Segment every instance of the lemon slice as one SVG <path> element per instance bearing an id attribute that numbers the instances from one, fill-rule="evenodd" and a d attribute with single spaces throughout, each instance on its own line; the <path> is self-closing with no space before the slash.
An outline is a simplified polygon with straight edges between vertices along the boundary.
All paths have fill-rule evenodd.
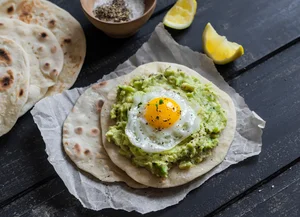
<path id="1" fill-rule="evenodd" d="M 174 6 L 170 9 L 164 18 L 163 23 L 167 26 L 171 28 L 180 30 L 189 27 L 193 21 L 196 13 L 197 8 L 197 4 L 196 0 L 178 0 Z"/>
<path id="2" fill-rule="evenodd" d="M 244 54 L 244 48 L 240 45 L 234 42 L 229 42 L 225 36 L 220 36 L 215 30 L 210 23 L 208 23 L 205 28 L 202 37 L 204 49 L 205 53 L 211 58 L 212 58 L 215 63 L 218 64 L 223 65 L 221 64 L 226 64 L 235 60 L 240 57 Z"/>

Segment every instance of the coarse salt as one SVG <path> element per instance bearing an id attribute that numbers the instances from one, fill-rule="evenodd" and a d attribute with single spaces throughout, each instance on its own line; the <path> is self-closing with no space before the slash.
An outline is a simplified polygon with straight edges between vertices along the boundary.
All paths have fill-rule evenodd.
<path id="1" fill-rule="evenodd" d="M 131 14 L 130 19 L 132 20 L 136 19 L 140 17 L 144 14 L 145 7 L 144 0 L 125 0 L 126 7 L 131 11 Z"/>
<path id="2" fill-rule="evenodd" d="M 130 20 L 132 20 L 136 19 L 140 17 L 144 14 L 145 6 L 144 0 L 124 0 L 126 6 L 129 10 L 131 12 L 130 15 Z M 114 0 L 96 0 L 94 5 L 94 9 L 100 6 L 105 5 L 111 5 L 113 1 Z"/>

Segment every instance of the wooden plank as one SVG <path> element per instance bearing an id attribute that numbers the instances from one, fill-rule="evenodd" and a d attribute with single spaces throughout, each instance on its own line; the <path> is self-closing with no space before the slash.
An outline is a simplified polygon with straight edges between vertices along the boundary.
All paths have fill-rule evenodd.
<path id="1" fill-rule="evenodd" d="M 251 216 L 277 216 L 298 217 L 300 214 L 300 205 L 299 201 L 300 197 L 300 162 L 298 164 L 292 167 L 278 177 L 256 189 L 256 190 L 228 208 L 215 216 L 224 217 L 238 217 L 242 216 L 246 217 Z M 91 217 L 95 216 L 107 217 L 112 216 L 117 217 L 132 216 L 130 217 L 142 216 L 136 213 L 130 213 L 108 209 L 98 212 L 82 208 L 78 200 L 71 196 L 65 188 L 61 180 L 56 179 L 51 181 L 1 210 L 0 215 L 4 217 L 10 217 L 13 209 L 14 211 L 14 216 L 32 217 L 33 216 L 49 216 L 53 217 L 68 216 L 76 217 L 83 216 L 87 216 Z M 145 217 L 155 216 L 160 217 L 164 216 L 169 217 L 176 216 L 176 211 L 171 212 L 168 210 L 145 215 Z M 185 209 L 185 216 L 203 216 L 189 209 Z M 31 198 L 35 199 L 34 204 L 33 202 Z M 56 189 L 53 191 L 49 189 Z"/>
<path id="2" fill-rule="evenodd" d="M 296 217 L 300 216 L 300 161 L 298 164 L 292 167 L 278 177 L 274 179 L 268 183 L 262 186 L 257 189 L 252 193 L 243 198 L 239 201 L 218 214 L 217 216 L 222 217 L 238 217 L 242 216 L 246 217 L 267 216 Z"/>
<path id="3" fill-rule="evenodd" d="M 0 216 L 3 217 L 20 216 L 24 217 L 27 216 L 34 217 L 49 216 L 53 217 L 68 216 L 87 216 L 91 217 L 94 216 L 103 217 L 107 215 L 102 214 L 81 207 L 79 202 L 75 197 L 71 196 L 64 186 L 63 182 L 59 179 L 55 179 L 40 187 L 21 198 L 20 199 L 1 209 L 0 210 Z"/>
<path id="4" fill-rule="evenodd" d="M 39 134 L 37 127 L 32 124 L 32 117 L 28 114 L 21 118 L 9 134 L 0 138 L 0 151 L 1 155 L 0 160 L 0 203 L 12 196 L 26 189 L 32 185 L 38 180 L 39 181 L 45 178 L 44 174 L 48 175 L 56 173 L 48 163 L 43 140 Z"/>
<path id="5" fill-rule="evenodd" d="M 267 0 L 259 0 L 255 1 L 249 0 L 232 0 L 228 1 L 220 0 L 202 0 L 198 2 L 198 8 L 195 20 L 190 28 L 184 31 L 172 31 L 173 35 L 179 43 L 190 47 L 198 51 L 202 51 L 202 32 L 206 24 L 210 21 L 220 35 L 225 35 L 230 40 L 242 44 L 245 50 L 245 55 L 233 63 L 222 67 L 217 68 L 222 73 L 225 78 L 232 78 L 245 68 L 251 68 L 253 63 L 257 62 L 288 43 L 300 37 L 300 8 L 300 0 L 272 0 L 272 4 Z"/>
<path id="6" fill-rule="evenodd" d="M 147 216 L 162 216 L 166 217 L 177 216 L 205 216 L 239 195 L 293 161 L 300 158 L 300 149 L 299 136 L 300 128 L 299 124 L 300 120 L 300 99 L 299 101 L 300 90 L 299 86 L 300 82 L 300 43 L 292 47 L 230 82 L 230 83 L 238 92 L 244 96 L 247 104 L 267 121 L 267 126 L 264 132 L 263 139 L 263 148 L 262 152 L 259 156 L 251 158 L 237 165 L 231 167 L 220 174 L 213 177 L 201 187 L 191 192 L 179 205 L 171 207 L 163 211 L 146 215 Z M 59 216 L 71 211 L 73 216 L 79 216 L 88 211 L 81 208 L 78 202 L 66 203 L 66 201 L 72 201 L 72 196 L 67 194 L 62 182 L 58 180 L 54 180 L 52 184 L 51 183 L 41 187 L 42 190 L 33 191 L 27 196 L 6 207 L 6 213 L 21 212 L 26 212 L 30 213 L 32 208 L 38 209 L 44 204 Z M 123 212 L 113 211 L 104 211 L 99 213 L 105 216 L 140 216 L 137 214 L 127 214 Z M 51 192 L 51 195 L 35 196 L 43 194 L 39 192 Z M 61 196 L 55 197 L 52 201 L 52 196 L 57 194 Z M 26 206 L 22 207 L 23 201 L 26 201 Z"/>
<path id="7" fill-rule="evenodd" d="M 48 162 L 44 144 L 44 143 L 36 126 L 33 122 L 31 115 L 28 113 L 20 118 L 11 132 L 4 136 L 0 137 L 0 204 L 4 201 L 16 194 L 25 190 L 31 186 L 56 173 Z M 143 36 L 149 35 L 162 18 L 162 14 L 152 18 L 147 25 L 143 27 L 137 35 L 128 39 L 115 40 L 108 37 L 91 25 L 85 17 L 81 10 L 79 1 L 72 2 L 65 0 L 57 0 L 56 3 L 70 12 L 75 18 L 79 20 L 83 27 L 86 34 L 88 47 L 86 61 L 81 74 L 78 79 L 76 86 L 85 86 L 100 79 L 103 75 L 108 73 L 112 70 L 119 64 L 124 61 L 138 49 L 148 38 Z M 167 1 L 159 0 L 157 6 L 156 11 L 162 10 L 173 4 L 176 0 L 171 0 Z M 104 48 L 105 44 L 110 44 L 110 48 Z"/>

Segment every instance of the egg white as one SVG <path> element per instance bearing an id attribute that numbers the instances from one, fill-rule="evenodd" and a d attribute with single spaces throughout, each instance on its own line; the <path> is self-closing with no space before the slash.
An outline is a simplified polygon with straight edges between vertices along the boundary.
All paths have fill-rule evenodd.
<path id="1" fill-rule="evenodd" d="M 160 87 L 155 87 L 157 88 L 153 88 L 148 92 L 143 94 L 138 92 L 134 95 L 133 100 L 133 104 L 131 108 L 128 112 L 128 121 L 125 130 L 125 132 L 131 143 L 135 146 L 149 153 L 155 153 L 170 150 L 182 141 L 195 132 L 199 130 L 200 124 L 200 119 L 197 115 L 197 110 L 199 107 L 195 105 L 191 105 L 191 103 L 174 91 L 164 89 Z M 164 97 L 173 99 L 180 107 L 181 111 L 181 115 L 179 120 L 171 126 L 169 128 L 163 129 L 160 131 L 149 125 L 144 117 L 144 114 L 147 103 L 153 99 L 159 97 Z"/>

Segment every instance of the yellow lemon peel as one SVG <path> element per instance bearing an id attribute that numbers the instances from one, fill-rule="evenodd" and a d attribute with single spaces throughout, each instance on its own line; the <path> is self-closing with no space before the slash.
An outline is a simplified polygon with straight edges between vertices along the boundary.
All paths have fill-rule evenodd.
<path id="1" fill-rule="evenodd" d="M 192 23 L 197 10 L 197 1 L 195 0 L 178 0 L 174 6 L 170 9 L 166 15 L 163 20 L 164 25 L 174 29 L 181 30 L 189 27 Z"/>
<path id="2" fill-rule="evenodd" d="M 244 54 L 244 48 L 240 45 L 234 42 L 229 42 L 225 36 L 220 36 L 215 30 L 210 23 L 208 23 L 205 28 L 202 36 L 204 51 L 210 58 L 212 58 L 215 63 L 221 65 L 226 64 L 235 60 L 240 57 Z"/>

